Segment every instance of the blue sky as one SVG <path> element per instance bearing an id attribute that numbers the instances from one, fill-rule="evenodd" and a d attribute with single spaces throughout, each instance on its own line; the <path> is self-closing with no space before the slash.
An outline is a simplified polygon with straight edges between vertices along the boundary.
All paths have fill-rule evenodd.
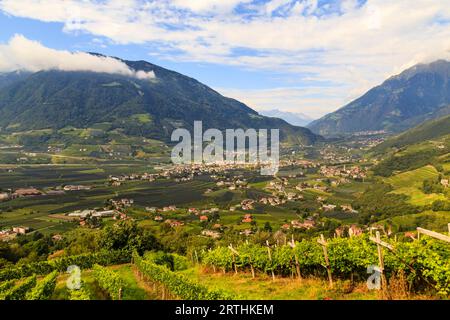
<path id="1" fill-rule="evenodd" d="M 398 1 L 376 0 L 322 0 L 150 0 L 146 1 L 130 0 L 0 0 L 0 71 L 7 71 L 16 66 L 33 69 L 53 67 L 50 54 L 45 54 L 44 48 L 52 49 L 51 54 L 66 51 L 92 51 L 131 60 L 145 60 L 193 77 L 226 95 L 239 99 L 257 110 L 272 109 L 304 113 L 316 118 L 340 107 L 390 76 L 416 64 L 450 56 L 450 6 L 448 1 L 432 0 Z M 34 53 L 43 51 L 42 58 Z"/>

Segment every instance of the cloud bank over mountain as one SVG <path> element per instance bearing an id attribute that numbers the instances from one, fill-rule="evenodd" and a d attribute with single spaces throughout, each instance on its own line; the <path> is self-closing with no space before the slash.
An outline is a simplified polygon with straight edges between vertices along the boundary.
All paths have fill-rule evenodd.
<path id="1" fill-rule="evenodd" d="M 7 44 L 0 45 L 0 72 L 8 72 L 20 70 L 35 72 L 45 70 L 76 71 L 85 71 L 105 73 L 118 74 L 143 80 L 150 80 L 155 78 L 154 71 L 146 72 L 133 70 L 120 60 L 109 57 L 105 57 L 82 52 L 75 52 L 63 51 L 47 48 L 37 41 L 33 41 L 28 39 L 22 35 L 14 35 Z"/>

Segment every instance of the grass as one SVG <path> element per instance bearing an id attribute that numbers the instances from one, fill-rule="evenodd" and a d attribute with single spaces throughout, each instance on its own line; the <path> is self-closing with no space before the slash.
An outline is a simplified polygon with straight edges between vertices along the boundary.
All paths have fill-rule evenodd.
<path id="1" fill-rule="evenodd" d="M 301 282 L 297 279 L 277 277 L 274 282 L 268 275 L 262 274 L 258 274 L 254 280 L 250 273 L 241 273 L 237 274 L 231 273 L 226 274 L 205 272 L 207 271 L 197 267 L 183 271 L 184 275 L 209 287 L 220 289 L 237 294 L 241 298 L 245 300 L 318 300 L 326 299 L 347 300 L 371 300 L 378 299 L 377 292 L 369 291 L 363 283 L 359 284 L 348 293 L 349 281 L 337 281 L 334 289 L 329 289 L 327 281 L 319 279 L 305 278 Z"/>
<path id="2" fill-rule="evenodd" d="M 434 201 L 439 200 L 444 200 L 442 201 L 449 200 L 447 196 L 443 194 L 427 194 L 423 193 L 420 189 L 413 187 L 405 187 L 393 191 L 392 193 L 399 194 L 403 194 L 407 196 L 409 196 L 409 198 L 408 202 L 413 205 L 420 206 L 425 206 L 433 203 Z"/>
<path id="3" fill-rule="evenodd" d="M 123 300 L 154 300 L 158 298 L 150 286 L 140 279 L 137 276 L 132 265 L 128 264 L 111 266 L 108 268 L 117 272 L 125 283 L 125 287 L 123 289 Z M 99 287 L 94 278 L 91 270 L 83 270 L 81 274 L 81 279 L 90 295 L 91 300 L 108 300 L 109 298 L 107 294 Z M 58 277 L 56 289 L 52 297 L 53 300 L 61 300 L 68 299 L 69 293 L 66 283 L 68 278 L 68 274 L 62 274 Z"/>
<path id="4" fill-rule="evenodd" d="M 398 174 L 390 178 L 386 179 L 386 182 L 390 184 L 395 188 L 414 187 L 421 187 L 424 180 L 437 178 L 439 174 L 437 170 L 433 166 L 429 165 L 428 166 Z"/>
<path id="5" fill-rule="evenodd" d="M 429 179 L 438 179 L 439 173 L 434 166 L 429 165 L 424 167 L 395 175 L 393 177 L 386 179 L 386 182 L 392 185 L 396 189 L 391 193 L 407 195 L 409 198 L 408 202 L 413 205 L 420 206 L 425 206 L 430 204 L 437 200 L 446 200 L 447 196 L 443 194 L 424 194 L 421 189 L 423 184 L 423 181 Z"/>
<path id="6" fill-rule="evenodd" d="M 394 231 L 414 231 L 418 227 L 420 227 L 442 233 L 447 233 L 448 231 L 447 223 L 449 222 L 450 215 L 449 211 L 445 212 L 423 211 L 425 212 L 410 215 L 398 216 L 390 218 L 390 223 L 393 227 Z M 381 221 L 382 224 L 385 221 Z"/>

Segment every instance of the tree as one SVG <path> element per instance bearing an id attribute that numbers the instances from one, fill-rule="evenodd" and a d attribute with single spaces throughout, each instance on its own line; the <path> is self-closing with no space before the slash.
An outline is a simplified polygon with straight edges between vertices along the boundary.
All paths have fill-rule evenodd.
<path id="1" fill-rule="evenodd" d="M 137 250 L 140 254 L 147 250 L 158 249 L 160 245 L 156 238 L 147 230 L 140 228 L 135 221 L 125 220 L 117 223 L 104 229 L 101 236 L 100 244 L 103 249 L 112 250 L 120 250 L 122 249 L 130 251 Z"/>
<path id="2" fill-rule="evenodd" d="M 264 225 L 264 226 L 263 230 L 267 232 L 272 232 L 273 230 L 271 225 L 270 222 L 266 222 Z"/>

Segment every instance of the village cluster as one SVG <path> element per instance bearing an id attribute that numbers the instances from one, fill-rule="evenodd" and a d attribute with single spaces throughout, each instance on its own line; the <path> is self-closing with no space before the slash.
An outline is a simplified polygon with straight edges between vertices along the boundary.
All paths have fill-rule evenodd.
<path id="1" fill-rule="evenodd" d="M 343 213 L 354 214 L 358 212 L 352 208 L 351 204 L 331 204 L 325 194 L 332 192 L 332 188 L 344 183 L 349 183 L 353 180 L 362 181 L 367 177 L 367 172 L 364 166 L 333 165 L 298 159 L 281 159 L 280 168 L 295 168 L 295 172 L 284 176 L 275 176 L 270 180 L 266 182 L 263 188 L 265 192 L 258 196 L 244 199 L 225 208 L 220 209 L 216 206 L 204 204 L 198 207 L 179 208 L 173 204 L 162 207 L 145 207 L 145 211 L 153 221 L 166 224 L 172 228 L 183 227 L 188 223 L 198 221 L 202 226 L 201 235 L 218 239 L 225 228 L 220 222 L 220 214 L 233 214 L 241 217 L 235 222 L 242 225 L 249 224 L 248 228 L 242 229 L 240 233 L 247 236 L 253 233 L 257 218 L 256 209 L 266 206 L 276 207 L 305 201 L 304 191 L 312 190 L 318 192 L 314 200 L 318 210 L 288 221 L 281 226 L 281 230 L 309 230 L 322 226 L 321 213 L 333 212 L 338 211 Z M 204 176 L 214 182 L 214 186 L 206 190 L 205 195 L 222 190 L 244 194 L 251 186 L 250 179 L 242 174 L 243 170 L 247 172 L 256 169 L 255 165 L 241 164 L 194 164 L 192 165 L 171 165 L 156 167 L 152 172 L 111 175 L 107 178 L 107 184 L 114 186 L 120 186 L 125 183 L 136 181 L 142 181 L 153 182 L 160 179 L 178 182 L 190 181 L 199 176 Z M 135 204 L 133 199 L 116 197 L 108 200 L 103 208 L 88 208 L 71 212 L 51 215 L 52 217 L 63 220 L 76 222 L 81 226 L 98 228 L 102 219 L 110 219 L 121 220 L 132 219 L 127 209 Z M 6 201 L 22 197 L 31 197 L 62 194 L 75 191 L 88 191 L 95 187 L 87 185 L 65 185 L 48 190 L 39 190 L 35 188 L 26 188 L 0 193 L 0 201 Z M 349 226 L 343 226 L 336 229 L 336 235 L 340 236 L 344 234 L 357 235 L 363 231 L 354 224 Z M 31 230 L 27 227 L 15 227 L 2 232 L 2 239 L 9 239 L 15 234 L 24 234 Z M 310 169 L 317 177 L 308 179 Z M 142 210 L 138 205 L 135 209 Z"/>

